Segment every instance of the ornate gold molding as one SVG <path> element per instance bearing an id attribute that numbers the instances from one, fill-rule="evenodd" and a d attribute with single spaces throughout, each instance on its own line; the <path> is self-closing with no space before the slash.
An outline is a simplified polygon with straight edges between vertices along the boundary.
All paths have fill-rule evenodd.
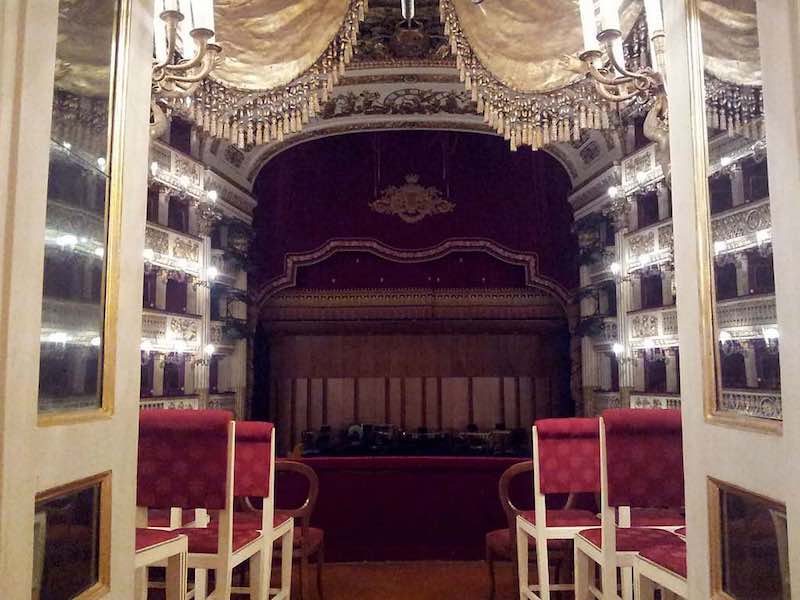
<path id="1" fill-rule="evenodd" d="M 424 187 L 418 183 L 420 177 L 415 174 L 409 174 L 405 177 L 406 183 L 400 186 L 390 186 L 384 189 L 379 197 L 369 205 L 372 210 L 382 214 L 395 215 L 407 223 L 416 223 L 429 216 L 448 213 L 453 211 L 455 204 L 442 196 L 441 192 L 434 186 Z"/>

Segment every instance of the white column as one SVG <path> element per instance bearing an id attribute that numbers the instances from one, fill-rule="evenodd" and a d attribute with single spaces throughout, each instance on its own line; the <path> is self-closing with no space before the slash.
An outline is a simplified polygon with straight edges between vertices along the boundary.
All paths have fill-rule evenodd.
<path id="1" fill-rule="evenodd" d="M 628 215 L 628 228 L 630 231 L 634 231 L 638 229 L 638 201 L 634 196 L 629 203 L 630 209 Z"/>
<path id="2" fill-rule="evenodd" d="M 154 364 L 153 371 L 153 396 L 162 396 L 164 393 L 164 369 L 161 361 L 162 355 L 159 353 L 153 353 L 153 360 Z"/>
<path id="3" fill-rule="evenodd" d="M 669 191 L 667 187 L 664 183 L 659 183 L 657 187 L 658 207 L 659 220 L 663 220 L 669 218 L 670 216 L 671 201 Z"/>
<path id="4" fill-rule="evenodd" d="M 188 232 L 193 235 L 197 235 L 199 230 L 198 223 L 196 206 L 190 201 L 188 204 Z"/>
<path id="5" fill-rule="evenodd" d="M 662 304 L 665 306 L 669 306 L 673 305 L 672 283 L 672 279 L 675 274 L 671 271 L 665 270 L 661 272 L 662 290 Z"/>
<path id="6" fill-rule="evenodd" d="M 166 306 L 166 286 L 167 280 L 160 271 L 156 275 L 156 283 L 155 306 L 156 309 L 164 310 Z"/>
<path id="7" fill-rule="evenodd" d="M 735 260 L 736 274 L 737 296 L 744 296 L 748 295 L 750 290 L 749 283 L 749 262 L 745 253 L 738 253 Z"/>
<path id="8" fill-rule="evenodd" d="M 210 339 L 210 291 L 206 285 L 198 285 L 195 290 L 194 298 L 195 302 L 194 308 L 196 314 L 201 314 L 201 325 L 199 329 L 199 350 L 198 357 L 205 361 L 211 358 L 205 352 L 205 348 Z M 205 363 L 196 365 L 195 372 L 195 385 L 201 397 L 202 402 L 207 401 L 209 384 L 209 367 Z M 209 236 L 203 236 L 201 245 L 199 261 L 201 278 L 207 281 L 207 270 L 210 263 L 210 240 Z M 192 208 L 189 215 L 194 214 L 194 209 Z"/>
<path id="9" fill-rule="evenodd" d="M 184 371 L 184 393 L 189 394 L 194 394 L 196 389 L 195 380 L 195 373 L 196 369 L 193 363 L 196 357 L 195 355 L 189 354 L 185 354 Z"/>
<path id="10" fill-rule="evenodd" d="M 678 375 L 676 355 L 676 348 L 669 348 L 665 349 L 666 361 L 666 391 L 669 393 L 678 393 Z"/>
<path id="11" fill-rule="evenodd" d="M 756 354 L 754 344 L 750 341 L 742 342 L 743 354 L 745 361 L 746 383 L 748 388 L 758 388 L 758 378 Z"/>
<path id="12" fill-rule="evenodd" d="M 196 314 L 201 314 L 201 307 L 199 299 L 201 292 L 201 286 L 194 285 L 188 282 L 186 287 L 187 298 L 186 303 L 187 309 L 187 313 Z"/>
<path id="13" fill-rule="evenodd" d="M 165 187 L 161 187 L 159 191 L 159 197 L 157 221 L 161 226 L 166 226 L 168 222 L 169 196 L 169 190 Z"/>
<path id="14" fill-rule="evenodd" d="M 634 364 L 633 385 L 633 389 L 637 391 L 645 391 L 645 365 L 643 353 L 641 351 L 637 351 L 633 356 L 637 359 Z"/>
<path id="15" fill-rule="evenodd" d="M 732 206 L 739 206 L 745 202 L 744 183 L 743 174 L 741 168 L 737 168 L 732 172 L 730 176 L 732 191 Z"/>

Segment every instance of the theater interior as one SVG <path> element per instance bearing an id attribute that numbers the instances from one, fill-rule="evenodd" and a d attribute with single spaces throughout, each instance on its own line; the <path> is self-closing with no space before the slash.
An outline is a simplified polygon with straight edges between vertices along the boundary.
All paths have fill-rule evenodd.
<path id="1" fill-rule="evenodd" d="M 800 428 L 800 308 L 800 236 L 800 7 L 795 0 L 4 0 L 0 5 L 0 245 L 0 599 L 269 600 L 789 600 L 800 586 Z"/>

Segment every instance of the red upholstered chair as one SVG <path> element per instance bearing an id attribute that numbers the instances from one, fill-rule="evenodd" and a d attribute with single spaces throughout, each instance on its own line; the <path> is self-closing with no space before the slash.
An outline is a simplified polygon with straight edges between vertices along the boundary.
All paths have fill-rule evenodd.
<path id="1" fill-rule="evenodd" d="M 490 600 L 495 598 L 496 588 L 494 562 L 499 560 L 516 562 L 516 545 L 515 526 L 516 516 L 524 512 L 515 506 L 510 497 L 510 486 L 513 479 L 518 476 L 533 472 L 533 461 L 524 461 L 511 466 L 504 471 L 499 481 L 498 488 L 500 502 L 507 519 L 508 527 L 491 531 L 486 534 L 486 558 L 490 581 Z"/>
<path id="2" fill-rule="evenodd" d="M 186 536 L 188 543 L 188 567 L 195 569 L 194 599 L 201 600 L 207 599 L 205 570 L 215 570 L 216 587 L 211 597 L 217 600 L 230 600 L 232 568 L 249 559 L 251 572 L 256 574 L 251 583 L 251 599 L 266 600 L 267 588 L 261 583 L 263 538 L 257 529 L 233 529 L 233 488 L 235 437 L 235 425 L 227 411 L 204 410 L 198 411 L 150 410 L 140 413 L 137 494 L 137 524 L 146 524 L 149 509 L 199 509 L 219 511 L 219 528 L 180 528 L 171 531 Z"/>
<path id="3" fill-rule="evenodd" d="M 170 531 L 153 528 L 137 528 L 135 538 L 135 558 L 134 563 L 136 571 L 135 588 L 135 600 L 147 600 L 147 567 L 163 564 L 166 560 L 166 600 L 185 600 L 187 592 L 187 562 L 188 544 L 186 536 Z"/>
<path id="4" fill-rule="evenodd" d="M 588 527 L 600 527 L 600 521 L 593 512 L 586 510 L 576 510 L 569 505 L 563 509 L 546 509 L 546 495 L 553 494 L 595 493 L 600 490 L 600 463 L 599 422 L 597 418 L 571 418 L 567 419 L 548 419 L 537 421 L 532 431 L 532 439 L 534 474 L 534 511 L 523 513 L 516 518 L 517 561 L 520 599 L 549 600 L 551 591 L 572 590 L 572 584 L 562 583 L 550 585 L 549 564 L 549 540 L 571 540 L 577 532 Z M 535 539 L 538 574 L 538 585 L 530 585 L 528 571 L 528 538 Z"/>
<path id="5" fill-rule="evenodd" d="M 665 590 L 684 599 L 688 598 L 686 548 L 685 543 L 675 544 L 656 545 L 642 550 L 634 560 L 633 566 L 634 578 L 634 591 L 636 600 L 654 600 L 656 587 L 661 587 L 663 599 Z"/>
<path id="6" fill-rule="evenodd" d="M 236 423 L 236 444 L 234 490 L 234 496 L 244 502 L 245 510 L 235 510 L 233 521 L 234 529 L 257 529 L 262 532 L 264 543 L 261 580 L 268 586 L 271 579 L 273 548 L 275 542 L 281 539 L 281 569 L 280 588 L 270 589 L 272 600 L 289 600 L 291 593 L 291 572 L 294 520 L 290 517 L 275 518 L 274 502 L 275 496 L 275 459 L 274 428 L 271 423 L 251 421 L 241 421 Z M 250 498 L 261 498 L 262 509 L 256 510 L 250 502 Z M 234 593 L 248 592 L 248 588 L 233 588 Z M 211 526 L 217 526 L 216 519 Z"/>
<path id="7" fill-rule="evenodd" d="M 617 567 L 622 571 L 622 599 L 631 600 L 633 596 L 632 566 L 637 553 L 652 546 L 683 543 L 679 537 L 668 531 L 644 527 L 616 527 L 616 508 L 680 510 L 684 505 L 682 439 L 680 411 L 675 410 L 648 409 L 617 409 L 604 411 L 600 424 L 601 474 L 601 528 L 581 531 L 575 537 L 575 600 L 587 600 L 592 597 L 613 600 L 619 599 Z M 594 584 L 594 563 L 600 567 L 602 575 L 602 593 Z"/>
<path id="8" fill-rule="evenodd" d="M 306 574 L 309 568 L 309 560 L 316 556 L 317 570 L 317 589 L 320 600 L 323 598 L 322 573 L 324 562 L 324 531 L 310 526 L 310 522 L 317 500 L 319 492 L 319 479 L 312 468 L 300 462 L 280 459 L 277 463 L 277 472 L 286 474 L 293 473 L 305 478 L 308 483 L 308 495 L 304 501 L 299 507 L 291 509 L 281 509 L 276 511 L 276 520 L 292 517 L 299 523 L 299 527 L 295 527 L 294 542 L 294 557 L 299 560 L 300 580 L 300 600 L 305 596 Z"/>

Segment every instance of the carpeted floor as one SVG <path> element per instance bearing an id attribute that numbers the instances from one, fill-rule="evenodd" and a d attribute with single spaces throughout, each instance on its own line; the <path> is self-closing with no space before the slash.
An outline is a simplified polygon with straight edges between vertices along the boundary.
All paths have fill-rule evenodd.
<path id="1" fill-rule="evenodd" d="M 470 562 L 419 562 L 341 563 L 326 564 L 324 568 L 324 600 L 489 600 L 489 581 L 486 563 L 481 561 Z M 518 598 L 510 563 L 496 563 L 497 583 L 496 600 L 514 600 Z M 307 582 L 307 593 L 303 600 L 320 600 L 316 587 L 316 574 L 312 567 L 312 573 Z M 300 599 L 298 571 L 295 567 L 294 574 L 292 600 Z M 163 600 L 163 590 L 151 590 L 149 600 Z M 235 595 L 235 600 L 243 600 L 249 596 Z"/>
<path id="2" fill-rule="evenodd" d="M 485 600 L 489 598 L 489 580 L 485 562 L 394 562 L 390 563 L 342 563 L 326 565 L 324 573 L 324 600 Z M 515 590 L 510 563 L 499 563 L 497 567 L 498 592 L 495 600 L 515 600 L 518 596 Z M 319 600 L 314 581 L 308 581 L 310 592 L 303 600 Z M 299 598 L 296 577 L 293 583 L 293 598 Z"/>

